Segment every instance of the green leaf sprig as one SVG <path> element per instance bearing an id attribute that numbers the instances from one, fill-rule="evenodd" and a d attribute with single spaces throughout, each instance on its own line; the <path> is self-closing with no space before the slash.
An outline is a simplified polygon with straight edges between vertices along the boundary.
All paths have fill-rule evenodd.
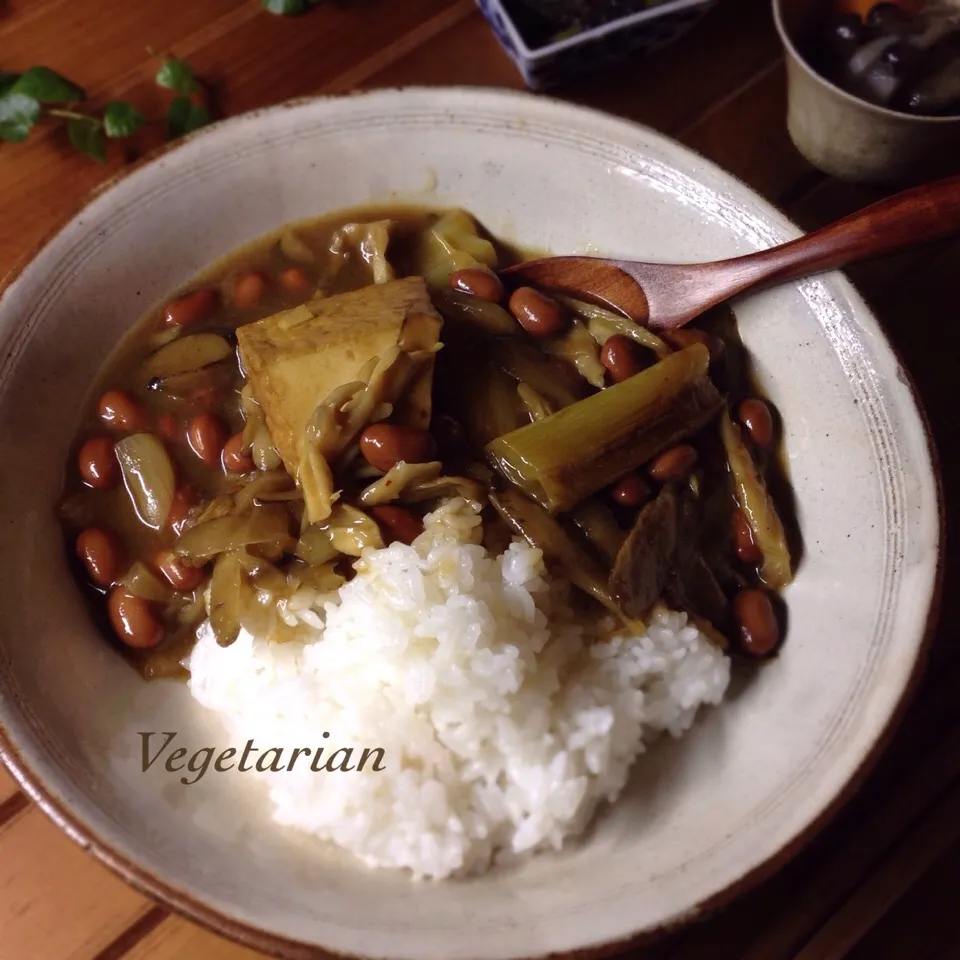
<path id="1" fill-rule="evenodd" d="M 189 63 L 175 58 L 167 58 L 163 62 L 155 78 L 157 84 L 173 91 L 176 95 L 168 107 L 167 116 L 168 135 L 170 139 L 176 139 L 209 123 L 209 114 L 205 105 L 192 98 L 201 88 Z"/>
<path id="2" fill-rule="evenodd" d="M 99 114 L 82 112 L 76 106 L 86 100 L 86 92 L 82 87 L 45 66 L 34 66 L 21 73 L 0 71 L 0 140 L 22 142 L 44 115 L 65 120 L 68 140 L 75 149 L 101 163 L 106 161 L 106 139 L 128 139 L 144 124 L 145 118 L 132 104 L 120 100 L 108 102 Z M 168 56 L 162 62 L 155 79 L 158 84 L 173 91 L 176 95 L 169 106 L 167 114 L 168 137 L 174 139 L 209 123 L 208 108 L 193 98 L 202 89 L 190 65 L 185 61 Z"/>

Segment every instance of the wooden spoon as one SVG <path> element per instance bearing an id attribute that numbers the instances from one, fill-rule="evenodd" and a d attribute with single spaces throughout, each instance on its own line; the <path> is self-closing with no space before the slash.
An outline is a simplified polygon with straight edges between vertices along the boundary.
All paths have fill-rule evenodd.
<path id="1" fill-rule="evenodd" d="M 851 263 L 889 253 L 912 244 L 960 232 L 960 175 L 904 191 L 796 240 L 772 248 L 736 258 L 700 264 L 669 264 L 566 255 L 524 262 L 501 272 L 512 281 L 523 281 L 576 296 L 614 308 L 652 329 L 677 329 L 712 306 L 750 288 L 776 284 L 840 268 Z"/>

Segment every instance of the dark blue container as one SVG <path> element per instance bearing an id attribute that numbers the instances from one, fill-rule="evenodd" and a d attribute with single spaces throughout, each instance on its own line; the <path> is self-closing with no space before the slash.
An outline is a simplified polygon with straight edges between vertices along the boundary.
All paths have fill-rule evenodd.
<path id="1" fill-rule="evenodd" d="M 715 4 L 718 0 L 668 0 L 643 11 L 629 15 L 535 49 L 528 46 L 500 0 L 477 0 L 478 7 L 531 89 L 545 89 L 574 76 L 596 71 L 632 56 L 645 54 L 671 43 L 692 26 Z"/>

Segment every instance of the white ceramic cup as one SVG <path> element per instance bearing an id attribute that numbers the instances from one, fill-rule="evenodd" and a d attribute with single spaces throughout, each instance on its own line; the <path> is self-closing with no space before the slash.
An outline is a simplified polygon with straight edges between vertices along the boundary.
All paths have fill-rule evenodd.
<path id="1" fill-rule="evenodd" d="M 812 68 L 802 54 L 804 38 L 829 8 L 822 0 L 773 0 L 774 19 L 786 52 L 788 87 L 787 125 L 791 138 L 798 149 L 813 165 L 824 172 L 848 181 L 871 183 L 920 181 L 946 175 L 960 169 L 960 117 L 919 117 L 880 107 L 855 97 L 825 79 Z"/>

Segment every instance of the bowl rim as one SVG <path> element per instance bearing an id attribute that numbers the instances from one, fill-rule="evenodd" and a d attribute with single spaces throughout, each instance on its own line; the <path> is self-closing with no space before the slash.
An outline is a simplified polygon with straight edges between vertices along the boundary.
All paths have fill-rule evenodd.
<path id="1" fill-rule="evenodd" d="M 771 0 L 774 22 L 781 41 L 792 61 L 820 86 L 830 91 L 850 106 L 855 106 L 878 117 L 895 120 L 914 126 L 923 126 L 929 124 L 944 126 L 960 124 L 960 116 L 944 116 L 911 114 L 874 104 L 847 91 L 825 77 L 811 66 L 807 60 L 799 51 L 784 23 L 782 11 L 785 0 Z"/>
<path id="2" fill-rule="evenodd" d="M 728 885 L 681 914 L 627 936 L 568 951 L 532 955 L 514 960 L 594 960 L 653 942 L 694 919 L 704 919 L 751 890 L 786 866 L 829 824 L 858 791 L 883 754 L 912 702 L 926 668 L 940 612 L 945 570 L 946 512 L 940 458 L 927 414 L 914 380 L 877 321 L 877 334 L 892 353 L 918 416 L 931 466 L 937 514 L 937 558 L 927 608 L 915 658 L 880 734 L 864 753 L 840 791 L 781 848 Z M 51 791 L 16 746 L 0 720 L 0 759 L 20 788 L 62 832 L 129 885 L 158 905 L 216 934 L 283 960 L 374 960 L 368 956 L 338 951 L 272 932 L 226 914 L 145 869 L 75 816 Z M 197 140 L 214 135 L 222 128 L 285 110 L 353 98 L 373 98 L 386 95 L 480 94 L 507 104 L 515 100 L 546 100 L 566 111 L 606 120 L 666 142 L 705 168 L 733 182 L 767 206 L 799 234 L 801 228 L 740 179 L 673 138 L 646 125 L 555 97 L 526 91 L 463 85 L 426 86 L 407 85 L 333 94 L 300 96 L 218 120 L 172 143 L 163 144 L 109 178 L 69 206 L 40 240 L 27 249 L 0 281 L 0 300 L 34 259 L 97 198 L 142 169 Z M 841 282 L 873 319 L 873 313 L 844 273 Z"/>

